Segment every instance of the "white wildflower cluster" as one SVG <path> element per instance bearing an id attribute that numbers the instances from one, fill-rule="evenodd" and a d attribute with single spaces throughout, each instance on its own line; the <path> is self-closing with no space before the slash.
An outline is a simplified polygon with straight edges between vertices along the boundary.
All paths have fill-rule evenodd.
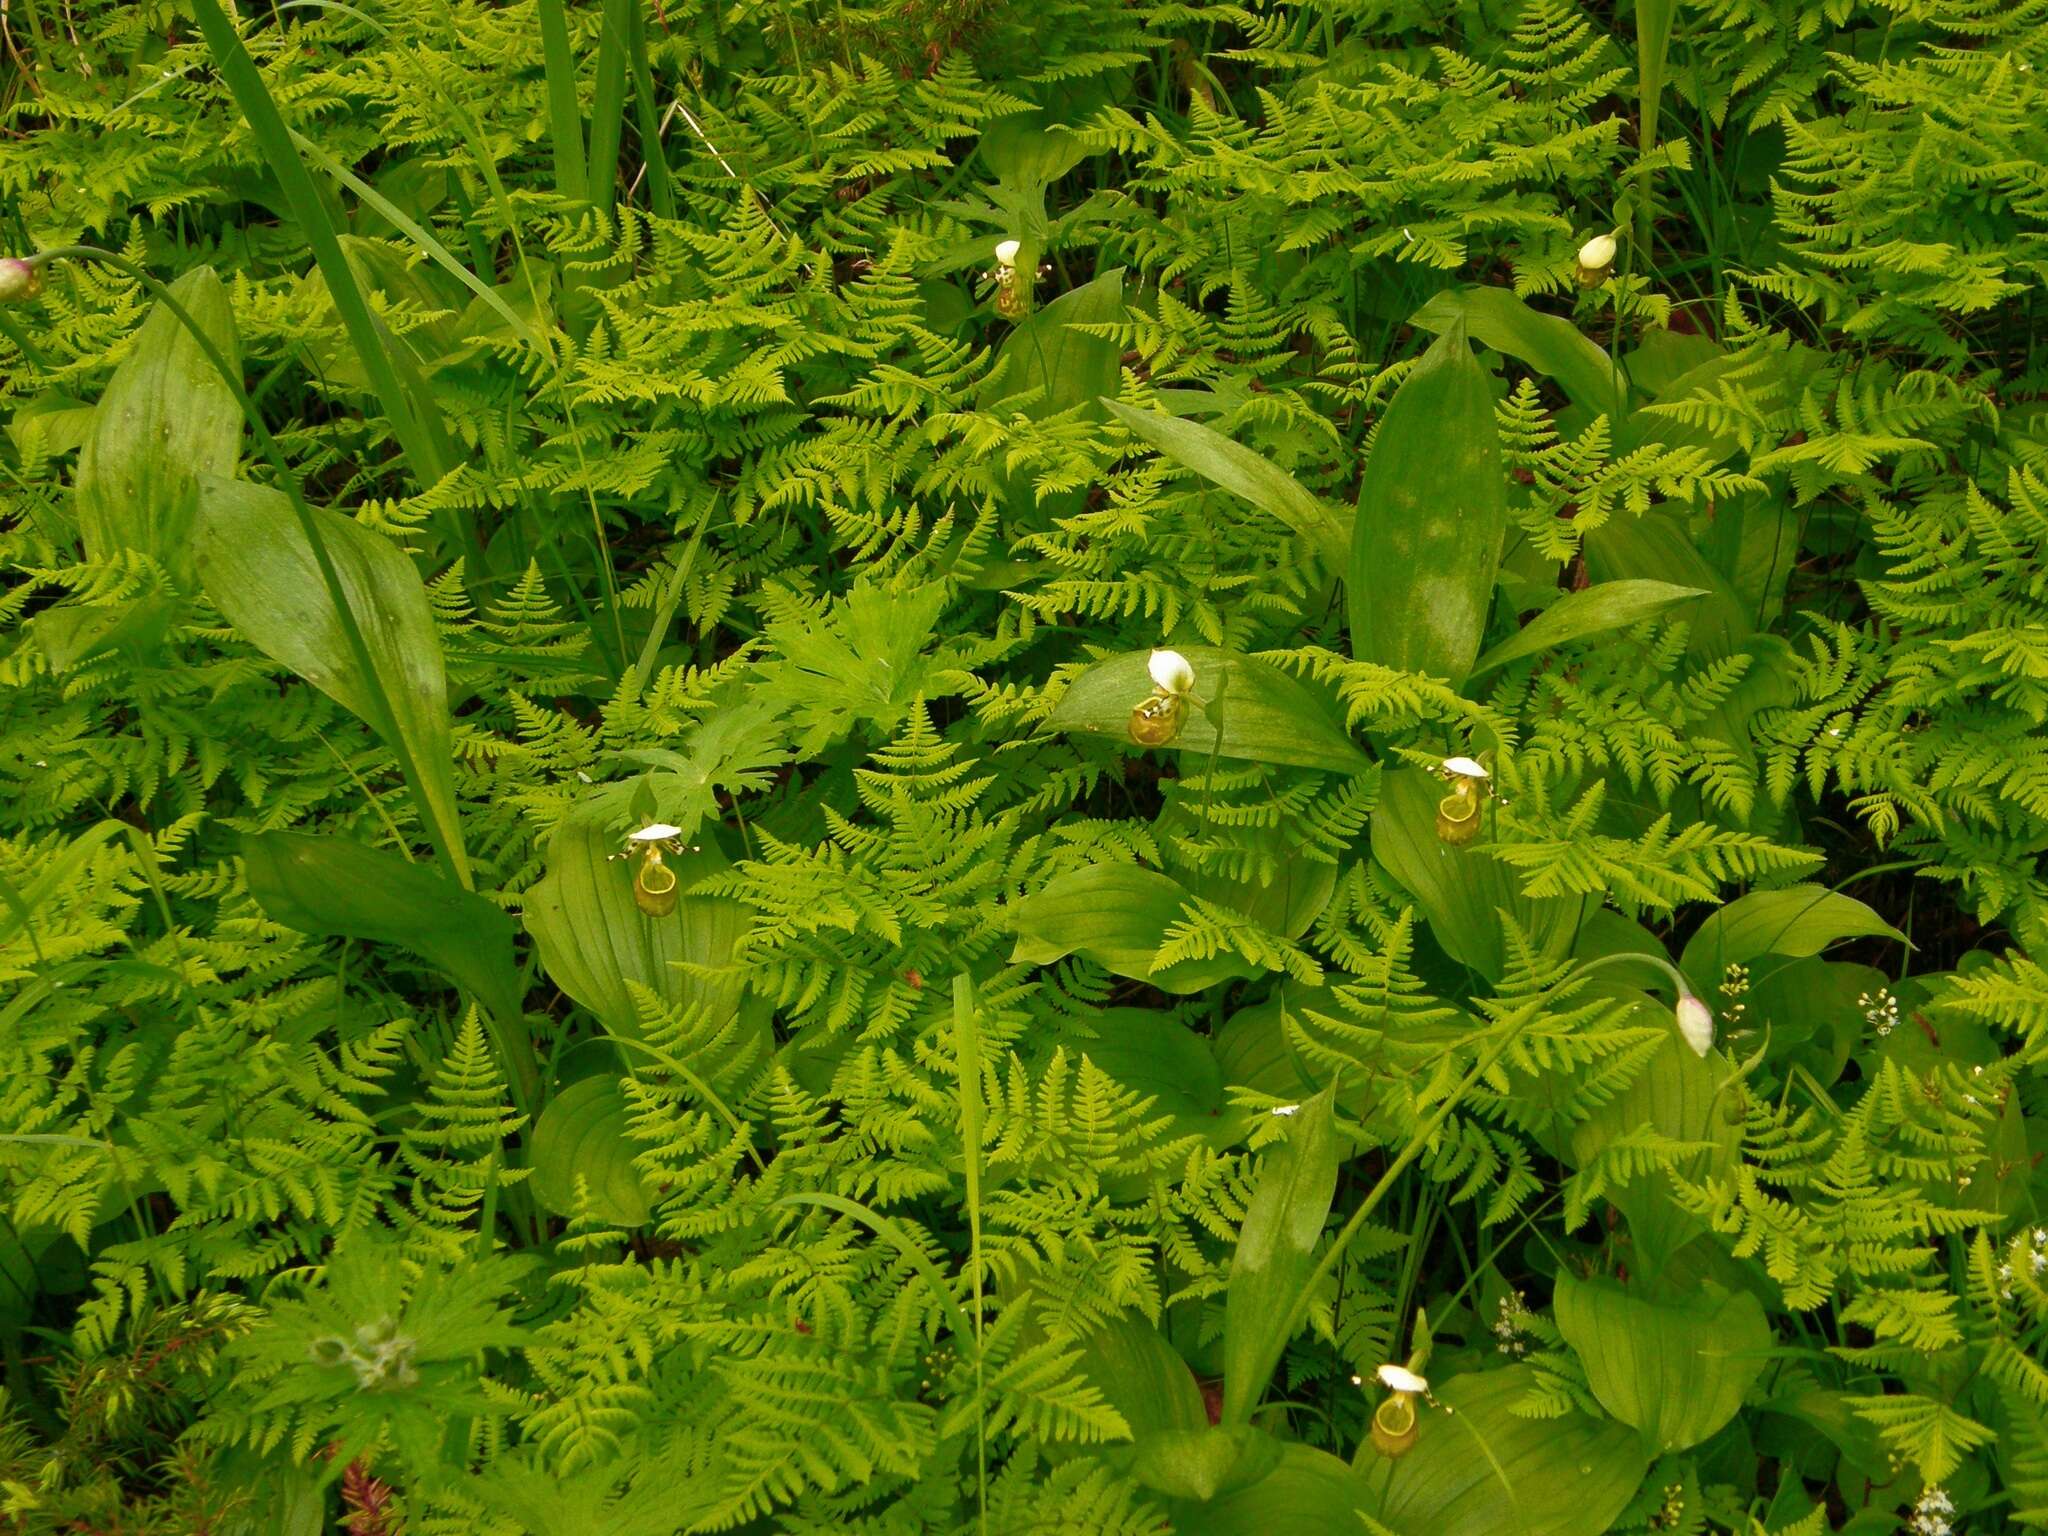
<path id="1" fill-rule="evenodd" d="M 1493 1331 L 1498 1343 L 1499 1352 L 1512 1358 L 1519 1358 L 1527 1352 L 1529 1345 L 1526 1333 L 1526 1322 L 1529 1315 L 1522 1292 L 1515 1290 L 1501 1298 Z"/>
<path id="2" fill-rule="evenodd" d="M 1900 1023 L 1900 1007 L 1897 998 L 1885 987 L 1880 987 L 1873 993 L 1865 993 L 1858 998 L 1858 1005 L 1863 1008 L 1866 1020 L 1880 1037 L 1888 1036 Z"/>
<path id="3" fill-rule="evenodd" d="M 1721 1012 L 1730 1031 L 1740 1028 L 1747 1007 L 1743 998 L 1750 988 L 1750 974 L 1746 965 L 1731 963 L 1725 967 L 1718 989 L 1721 1000 Z"/>
<path id="4" fill-rule="evenodd" d="M 2016 1264 L 2025 1263 L 2031 1276 L 2038 1279 L 2048 1272 L 2048 1228 L 2034 1227 L 2029 1234 L 2016 1235 L 2011 1244 L 2009 1260 L 2000 1263 L 1996 1271 L 2000 1286 L 2000 1294 L 2003 1299 L 2013 1299 L 2012 1283 Z"/>
<path id="5" fill-rule="evenodd" d="M 1913 1536 L 1951 1536 L 1953 1528 L 1950 1518 L 1954 1513 L 1953 1503 L 1945 1491 L 1938 1487 L 1929 1487 L 1922 1493 L 1905 1528 Z"/>

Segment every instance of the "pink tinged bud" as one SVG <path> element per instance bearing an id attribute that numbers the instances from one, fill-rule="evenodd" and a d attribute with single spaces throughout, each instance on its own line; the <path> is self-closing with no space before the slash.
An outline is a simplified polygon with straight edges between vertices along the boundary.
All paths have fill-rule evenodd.
<path id="1" fill-rule="evenodd" d="M 18 258 L 0 259 L 0 304 L 35 298 L 42 288 L 43 279 L 39 268 L 31 262 Z"/>

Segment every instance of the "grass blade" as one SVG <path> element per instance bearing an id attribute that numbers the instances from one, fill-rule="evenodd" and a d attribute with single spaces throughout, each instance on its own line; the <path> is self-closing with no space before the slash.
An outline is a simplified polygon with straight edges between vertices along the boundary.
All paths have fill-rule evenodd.
<path id="1" fill-rule="evenodd" d="M 550 139 L 557 191 L 579 201 L 589 201 L 589 181 L 581 113 L 576 90 L 576 71 L 563 0 L 538 0 L 538 17 L 544 57 Z"/>

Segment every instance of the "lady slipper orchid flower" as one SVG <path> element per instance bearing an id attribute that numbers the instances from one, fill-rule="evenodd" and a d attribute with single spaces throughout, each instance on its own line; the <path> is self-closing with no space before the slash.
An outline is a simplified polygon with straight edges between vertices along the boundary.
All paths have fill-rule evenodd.
<path id="1" fill-rule="evenodd" d="M 1582 287 L 1595 287 L 1606 280 L 1619 250 L 1614 236 L 1602 234 L 1591 238 L 1581 246 L 1576 257 L 1577 279 Z"/>
<path id="2" fill-rule="evenodd" d="M 1378 1367 L 1377 1376 L 1380 1382 L 1394 1392 L 1413 1395 L 1426 1394 L 1429 1389 L 1429 1383 L 1424 1377 L 1402 1365 L 1387 1363 Z"/>

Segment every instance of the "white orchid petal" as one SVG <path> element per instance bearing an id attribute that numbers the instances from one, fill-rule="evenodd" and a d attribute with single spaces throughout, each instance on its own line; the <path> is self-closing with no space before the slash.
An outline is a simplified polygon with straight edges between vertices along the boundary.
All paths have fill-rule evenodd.
<path id="1" fill-rule="evenodd" d="M 1603 271 L 1613 264 L 1618 250 L 1616 240 L 1611 235 L 1598 235 L 1587 241 L 1579 250 L 1577 258 L 1580 267 L 1589 271 Z"/>
<path id="2" fill-rule="evenodd" d="M 1195 675 L 1191 664 L 1181 653 L 1171 650 L 1153 650 L 1148 665 L 1149 675 L 1156 686 L 1169 694 L 1182 695 L 1191 691 L 1195 684 Z"/>
<path id="3" fill-rule="evenodd" d="M 1446 758 L 1441 765 L 1444 772 L 1455 776 L 1485 780 L 1491 777 L 1489 771 L 1475 759 L 1465 756 Z"/>
<path id="4" fill-rule="evenodd" d="M 1391 1390 L 1399 1393 L 1416 1394 L 1426 1393 L 1430 1386 L 1425 1378 L 1401 1365 L 1386 1363 L 1378 1368 L 1377 1375 L 1380 1382 Z"/>
<path id="5" fill-rule="evenodd" d="M 1005 267 L 1014 266 L 1021 249 L 1021 242 L 1015 239 L 1007 239 L 998 243 L 995 248 L 995 257 L 998 264 Z"/>
<path id="6" fill-rule="evenodd" d="M 682 828 L 664 823 L 654 823 L 639 829 L 629 834 L 629 840 L 638 843 L 668 840 L 682 836 Z"/>

